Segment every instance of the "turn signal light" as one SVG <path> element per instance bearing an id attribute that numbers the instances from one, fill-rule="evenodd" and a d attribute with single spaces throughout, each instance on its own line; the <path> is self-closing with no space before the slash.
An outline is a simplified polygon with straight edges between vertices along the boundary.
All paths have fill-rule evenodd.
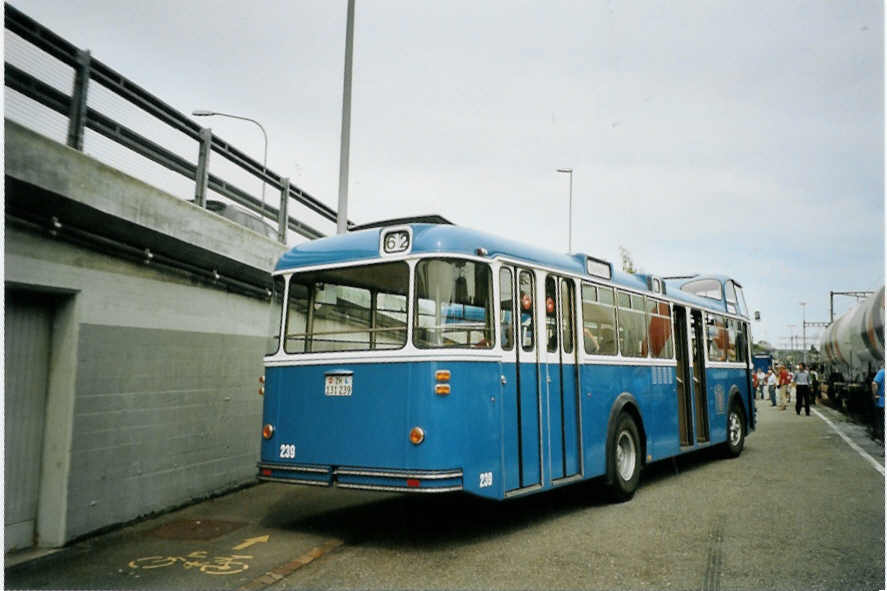
<path id="1" fill-rule="evenodd" d="M 435 387 L 435 393 L 438 395 L 448 395 L 451 390 L 450 384 L 437 384 Z"/>
<path id="2" fill-rule="evenodd" d="M 260 384 L 264 384 L 265 383 L 265 379 L 264 375 L 263 375 L 259 377 L 259 382 Z"/>
<path id="3" fill-rule="evenodd" d="M 436 380 L 439 382 L 449 382 L 450 378 L 451 378 L 451 374 L 450 370 L 437 370 L 435 373 Z"/>
<path id="4" fill-rule="evenodd" d="M 263 428 L 262 433 L 264 439 L 269 440 L 273 435 L 274 431 L 274 427 L 270 424 L 266 424 Z"/>
<path id="5" fill-rule="evenodd" d="M 419 445 L 423 442 L 425 438 L 425 434 L 422 428 L 417 426 L 412 429 L 409 434 L 409 438 L 411 442 L 415 445 Z"/>
<path id="6" fill-rule="evenodd" d="M 258 394 L 261 396 L 263 396 L 265 392 L 265 390 L 264 386 L 259 386 L 258 390 Z"/>

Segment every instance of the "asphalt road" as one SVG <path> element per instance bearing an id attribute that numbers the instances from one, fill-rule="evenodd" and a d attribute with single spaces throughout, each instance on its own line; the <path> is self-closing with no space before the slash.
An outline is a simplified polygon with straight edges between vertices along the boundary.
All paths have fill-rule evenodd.
<path id="1" fill-rule="evenodd" d="M 633 501 L 611 505 L 597 485 L 584 483 L 553 492 L 500 503 L 459 495 L 417 496 L 297 487 L 265 483 L 74 544 L 53 555 L 5 569 L 7 588 L 320 589 L 382 588 L 441 589 L 884 589 L 884 476 L 873 464 L 884 465 L 884 450 L 841 414 L 818 405 L 813 417 L 796 416 L 792 409 L 780 411 L 759 400 L 759 423 L 740 458 L 729 460 L 704 452 L 647 467 Z M 855 444 L 852 448 L 823 417 Z"/>

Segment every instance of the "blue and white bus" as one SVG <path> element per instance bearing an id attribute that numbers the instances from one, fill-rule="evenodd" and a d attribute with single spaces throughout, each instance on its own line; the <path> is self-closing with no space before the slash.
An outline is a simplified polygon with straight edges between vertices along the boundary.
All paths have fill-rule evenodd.
<path id="1" fill-rule="evenodd" d="M 635 494 L 642 465 L 718 444 L 728 455 L 738 456 L 756 419 L 750 381 L 749 315 L 740 285 L 731 278 L 716 275 L 665 278 L 619 272 L 609 262 L 583 254 L 561 254 L 451 224 L 439 217 L 417 223 L 406 219 L 375 224 L 297 246 L 282 256 L 274 271 L 273 327 L 260 390 L 264 398 L 260 480 L 343 488 L 426 493 L 462 491 L 498 500 L 603 476 L 617 501 Z"/>

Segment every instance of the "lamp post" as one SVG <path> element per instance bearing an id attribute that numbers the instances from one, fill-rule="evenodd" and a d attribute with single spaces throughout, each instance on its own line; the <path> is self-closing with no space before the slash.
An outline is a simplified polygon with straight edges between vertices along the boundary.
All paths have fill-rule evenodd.
<path id="1" fill-rule="evenodd" d="M 242 116 L 226 113 L 201 109 L 192 111 L 192 115 L 200 117 L 219 116 L 248 121 L 257 125 L 262 132 L 264 140 L 263 171 L 262 188 L 262 216 L 264 219 L 265 191 L 265 177 L 267 174 L 267 164 L 268 142 L 267 134 L 263 126 L 259 122 L 254 119 Z"/>
<path id="2" fill-rule="evenodd" d="M 572 254 L 572 194 L 573 168 L 564 168 L 562 169 L 557 169 L 557 173 L 564 173 L 569 174 L 569 219 L 568 228 L 569 226 L 568 235 L 568 252 Z"/>
<path id="3" fill-rule="evenodd" d="M 355 5 L 354 0 L 348 0 L 346 22 L 346 44 L 343 85 L 342 121 L 341 126 L 339 187 L 337 221 L 337 234 L 344 234 L 347 230 L 348 181 L 350 161 L 351 88 L 352 84 L 353 48 L 354 17 Z"/>
<path id="4" fill-rule="evenodd" d="M 802 344 L 803 350 L 802 352 L 803 362 L 806 368 L 807 360 L 806 333 L 806 329 L 805 310 L 807 303 L 802 301 L 800 304 L 802 308 Z"/>

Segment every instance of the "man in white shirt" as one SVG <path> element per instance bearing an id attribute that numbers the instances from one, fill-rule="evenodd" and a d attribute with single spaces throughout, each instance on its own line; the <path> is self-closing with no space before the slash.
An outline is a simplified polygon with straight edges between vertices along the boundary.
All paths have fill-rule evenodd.
<path id="1" fill-rule="evenodd" d="M 806 412 L 806 416 L 810 416 L 810 405 L 809 401 L 810 395 L 810 375 L 806 368 L 804 363 L 800 363 L 798 371 L 794 374 L 794 382 L 796 386 L 796 401 L 795 406 L 796 410 L 796 414 L 800 415 L 801 406 L 803 402 Z"/>

